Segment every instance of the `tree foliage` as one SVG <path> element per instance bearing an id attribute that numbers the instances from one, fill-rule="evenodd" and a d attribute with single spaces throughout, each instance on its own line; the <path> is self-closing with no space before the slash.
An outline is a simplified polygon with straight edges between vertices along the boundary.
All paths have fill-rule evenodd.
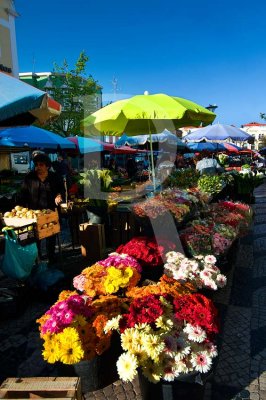
<path id="1" fill-rule="evenodd" d="M 50 76 L 51 88 L 49 88 L 48 93 L 57 101 L 62 105 L 62 111 L 59 117 L 46 123 L 46 128 L 63 136 L 77 135 L 81 135 L 80 124 L 81 120 L 96 110 L 99 106 L 99 98 L 101 91 L 101 86 L 95 81 L 91 75 L 86 76 L 86 66 L 89 59 L 83 50 L 79 56 L 73 68 L 70 67 L 68 62 L 64 59 L 62 66 L 54 63 L 54 69 L 52 75 Z"/>

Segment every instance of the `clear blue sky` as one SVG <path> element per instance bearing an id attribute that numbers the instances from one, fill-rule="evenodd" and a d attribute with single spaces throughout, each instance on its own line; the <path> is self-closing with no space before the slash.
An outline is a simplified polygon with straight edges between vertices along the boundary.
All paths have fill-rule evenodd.
<path id="1" fill-rule="evenodd" d="M 35 72 L 52 71 L 54 62 L 61 64 L 65 58 L 72 66 L 81 51 L 85 50 L 90 59 L 87 70 L 103 87 L 103 94 L 113 101 L 113 77 L 118 79 L 118 96 L 141 94 L 147 89 L 150 93 L 164 93 L 186 98 L 205 106 L 212 104 L 218 104 L 216 122 L 239 125 L 253 121 L 264 122 L 260 119 L 259 112 L 266 112 L 266 25 L 265 21 L 266 5 L 265 1 L 229 0 L 216 1 L 204 0 L 181 1 L 177 0 L 135 0 L 131 2 L 124 0 L 73 0 L 48 0 L 44 2 L 36 1 L 15 0 L 16 8 L 20 15 L 16 22 L 17 41 L 20 72 L 33 71 L 33 59 L 35 59 Z"/>

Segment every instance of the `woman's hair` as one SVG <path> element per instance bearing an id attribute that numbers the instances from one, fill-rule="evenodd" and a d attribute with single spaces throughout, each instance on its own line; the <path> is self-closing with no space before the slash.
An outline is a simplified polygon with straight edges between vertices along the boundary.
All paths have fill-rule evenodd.
<path id="1" fill-rule="evenodd" d="M 35 165 L 38 162 L 45 163 L 47 167 L 49 167 L 50 168 L 52 164 L 50 158 L 45 154 L 38 154 L 34 157 L 33 161 Z"/>

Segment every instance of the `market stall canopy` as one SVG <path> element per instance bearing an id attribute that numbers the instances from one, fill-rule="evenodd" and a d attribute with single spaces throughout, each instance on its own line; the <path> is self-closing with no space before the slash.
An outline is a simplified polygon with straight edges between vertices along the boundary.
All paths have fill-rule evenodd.
<path id="1" fill-rule="evenodd" d="M 94 139 L 78 136 L 74 136 L 76 137 L 68 137 L 67 139 L 76 145 L 76 148 L 80 154 L 86 154 L 94 152 L 98 152 L 107 151 L 116 154 L 134 154 L 138 152 L 136 149 L 133 149 L 128 146 L 122 146 L 118 148 L 115 147 L 114 144 L 101 141 L 100 139 Z"/>
<path id="2" fill-rule="evenodd" d="M 14 142 L 9 139 L 5 137 L 4 138 L 0 138 L 0 153 L 11 153 L 24 152 L 29 150 L 30 149 L 26 146 L 17 146 Z"/>
<path id="3" fill-rule="evenodd" d="M 241 150 L 243 149 L 241 147 L 236 145 L 232 143 L 225 142 L 223 143 L 222 144 L 228 152 L 237 153 Z"/>
<path id="4" fill-rule="evenodd" d="M 15 146 L 25 146 L 31 148 L 42 148 L 46 150 L 68 149 L 75 149 L 75 144 L 64 138 L 54 133 L 47 130 L 42 129 L 35 126 L 20 126 L 16 127 L 0 128 L 0 139 L 2 143 L 7 140 L 15 144 Z"/>
<path id="5" fill-rule="evenodd" d="M 221 141 L 232 140 L 238 142 L 245 141 L 249 141 L 253 140 L 253 137 L 242 130 L 233 126 L 220 124 L 211 125 L 201 128 L 199 128 L 190 133 L 183 138 L 186 141 L 191 141 L 195 142 L 204 140 L 207 141 Z"/>
<path id="6" fill-rule="evenodd" d="M 59 115 L 61 112 L 61 105 L 53 99 L 49 97 L 47 93 L 23 82 L 18 79 L 4 73 L 0 72 L 0 126 L 4 127 L 22 125 L 29 125 L 36 121 L 43 123 L 48 120 Z"/>
<path id="7" fill-rule="evenodd" d="M 122 145 L 127 145 L 132 146 L 143 145 L 147 143 L 148 142 L 152 141 L 152 143 L 165 143 L 168 145 L 172 145 L 176 147 L 176 149 L 187 149 L 187 145 L 179 138 L 176 135 L 165 129 L 163 132 L 157 134 L 145 135 L 131 136 L 127 136 L 125 133 L 120 139 L 119 138 L 115 144 L 116 148 Z"/>
<path id="8" fill-rule="evenodd" d="M 177 128 L 189 125 L 199 126 L 203 123 L 208 124 L 212 123 L 216 116 L 214 113 L 199 105 L 189 100 L 164 94 L 155 94 L 153 95 L 146 94 L 139 95 L 112 103 L 93 113 L 82 121 L 82 125 L 85 135 L 89 136 L 102 134 L 116 136 L 120 136 L 124 133 L 130 136 L 148 134 L 161 132 L 165 129 L 172 131 Z"/>

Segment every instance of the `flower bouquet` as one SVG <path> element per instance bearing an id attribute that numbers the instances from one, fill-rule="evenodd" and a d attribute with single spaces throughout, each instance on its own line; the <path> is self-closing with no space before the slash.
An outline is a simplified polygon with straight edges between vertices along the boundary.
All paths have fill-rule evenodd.
<path id="1" fill-rule="evenodd" d="M 196 220 L 188 227 L 181 231 L 180 236 L 181 241 L 188 254 L 191 256 L 195 256 L 213 254 L 217 256 L 222 255 L 226 253 L 230 247 L 233 241 L 232 236 L 228 236 L 234 232 L 230 228 L 224 229 L 224 228 L 219 230 L 219 224 L 215 224 L 214 221 L 207 219 L 203 220 Z"/>
<path id="2" fill-rule="evenodd" d="M 129 256 L 112 255 L 105 260 L 83 270 L 81 274 L 77 276 L 72 281 L 76 291 L 65 291 L 61 293 L 57 302 L 37 321 L 40 325 L 41 336 L 44 341 L 44 348 L 43 355 L 44 359 L 50 363 L 54 363 L 59 361 L 65 364 L 72 364 L 86 360 L 90 360 L 97 355 L 100 355 L 110 347 L 111 334 L 104 334 L 103 328 L 105 323 L 111 315 L 115 316 L 121 313 L 121 310 L 127 300 L 124 296 L 125 291 L 132 288 L 139 282 L 141 269 L 138 263 Z"/>
<path id="3" fill-rule="evenodd" d="M 75 291 L 63 291 L 59 296 L 58 301 L 37 321 L 40 325 L 40 336 L 44 340 L 42 356 L 49 363 L 60 362 L 64 364 L 74 364 L 81 361 L 93 359 L 96 355 L 100 355 L 110 347 L 111 335 L 103 333 L 103 327 L 105 323 L 111 315 L 116 316 L 120 314 L 122 305 L 124 300 L 114 296 L 106 296 L 101 299 L 97 299 L 93 301 L 88 296 L 82 295 Z"/>
<path id="4" fill-rule="evenodd" d="M 164 293 L 150 294 L 145 291 L 144 295 L 133 299 L 127 312 L 110 319 L 106 324 L 104 330 L 107 335 L 115 329 L 120 333 L 123 352 L 118 359 L 117 366 L 119 376 L 124 382 L 132 381 L 139 371 L 151 382 L 156 383 L 162 380 L 167 381 L 173 381 L 192 373 L 205 373 L 210 370 L 213 358 L 217 356 L 217 349 L 214 343 L 214 337 L 218 332 L 217 311 L 211 300 L 200 294 L 173 295 Z"/>
<path id="5" fill-rule="evenodd" d="M 191 282 L 193 284 L 199 289 L 205 288 L 206 289 L 216 290 L 225 286 L 226 284 L 226 277 L 220 272 L 219 268 L 215 264 L 217 259 L 212 255 L 203 256 L 201 255 L 197 256 L 193 259 L 186 258 L 182 253 L 171 251 L 166 254 L 166 262 L 164 266 L 164 272 L 167 276 L 171 277 L 181 283 Z"/>

